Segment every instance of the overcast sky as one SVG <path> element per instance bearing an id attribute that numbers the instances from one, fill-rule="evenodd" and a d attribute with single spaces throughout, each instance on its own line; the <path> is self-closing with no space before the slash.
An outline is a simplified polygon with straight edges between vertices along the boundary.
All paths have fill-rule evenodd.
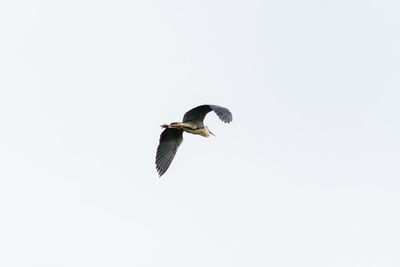
<path id="1" fill-rule="evenodd" d="M 0 266 L 146 266 L 150 267 L 259 266 L 363 266 L 400 266 L 400 105 L 400 3 L 394 0 L 276 1 L 105 1 L 74 0 L 64 1 L 17 1 L 1 1 L 0 8 Z M 200 104 L 216 104 L 229 108 L 233 114 L 233 123 L 225 125 L 211 112 L 204 122 L 217 136 L 208 138 L 187 134 L 169 170 L 160 180 L 153 164 L 162 124 L 181 120 L 186 111 Z"/>

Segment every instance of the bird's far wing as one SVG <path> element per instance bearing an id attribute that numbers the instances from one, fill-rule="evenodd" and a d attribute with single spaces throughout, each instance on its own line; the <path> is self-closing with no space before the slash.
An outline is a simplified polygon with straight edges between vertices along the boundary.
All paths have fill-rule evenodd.
<path id="1" fill-rule="evenodd" d="M 215 112 L 222 121 L 226 123 L 230 123 L 231 122 L 233 118 L 231 112 L 226 108 L 214 105 L 209 105 L 211 109 Z"/>
<path id="2" fill-rule="evenodd" d="M 207 113 L 213 110 L 223 122 L 228 123 L 232 121 L 232 115 L 230 111 L 226 108 L 214 105 L 201 105 L 186 112 L 183 118 L 183 122 L 190 122 L 194 123 L 200 127 L 203 127 L 203 121 Z"/>
<path id="3" fill-rule="evenodd" d="M 160 177 L 166 172 L 170 165 L 176 153 L 178 148 L 183 140 L 183 131 L 179 129 L 167 128 L 161 134 L 156 156 L 156 168 Z"/>

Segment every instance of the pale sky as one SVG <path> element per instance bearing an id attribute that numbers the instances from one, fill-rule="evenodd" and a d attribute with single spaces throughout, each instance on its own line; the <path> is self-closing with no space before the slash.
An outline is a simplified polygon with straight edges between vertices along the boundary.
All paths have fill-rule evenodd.
<path id="1" fill-rule="evenodd" d="M 400 266 L 400 105 L 400 2 L 392 0 L 356 1 L 155 1 L 43 1 L 1 1 L 0 9 L 0 266 L 60 266 L 235 267 L 244 266 L 261 267 Z M 185 111 L 202 104 L 217 104 L 231 109 L 234 121 L 225 125 L 211 112 L 204 122 L 217 136 L 208 138 L 187 134 L 169 170 L 160 180 L 153 164 L 162 124 L 181 120 Z"/>

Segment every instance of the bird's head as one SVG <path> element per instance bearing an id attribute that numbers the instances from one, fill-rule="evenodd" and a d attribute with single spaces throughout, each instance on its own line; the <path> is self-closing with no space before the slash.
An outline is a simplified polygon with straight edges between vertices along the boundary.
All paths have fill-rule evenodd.
<path id="1" fill-rule="evenodd" d="M 211 132 L 207 126 L 203 127 L 205 128 L 205 137 L 209 137 L 211 135 L 215 136 L 215 134 Z"/>

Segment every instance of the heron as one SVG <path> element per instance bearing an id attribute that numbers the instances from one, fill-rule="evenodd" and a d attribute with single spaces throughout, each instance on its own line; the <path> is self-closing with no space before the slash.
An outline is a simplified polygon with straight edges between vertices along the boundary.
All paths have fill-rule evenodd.
<path id="1" fill-rule="evenodd" d="M 156 155 L 156 168 L 160 178 L 166 171 L 167 171 L 177 151 L 183 140 L 183 132 L 200 135 L 204 137 L 208 137 L 213 134 L 208 127 L 203 124 L 204 118 L 210 111 L 214 111 L 221 120 L 226 123 L 230 123 L 232 120 L 232 114 L 228 109 L 220 106 L 212 105 L 201 105 L 192 109 L 185 113 L 182 122 L 173 122 L 169 124 L 164 124 L 160 126 L 165 129 L 161 134 Z"/>

